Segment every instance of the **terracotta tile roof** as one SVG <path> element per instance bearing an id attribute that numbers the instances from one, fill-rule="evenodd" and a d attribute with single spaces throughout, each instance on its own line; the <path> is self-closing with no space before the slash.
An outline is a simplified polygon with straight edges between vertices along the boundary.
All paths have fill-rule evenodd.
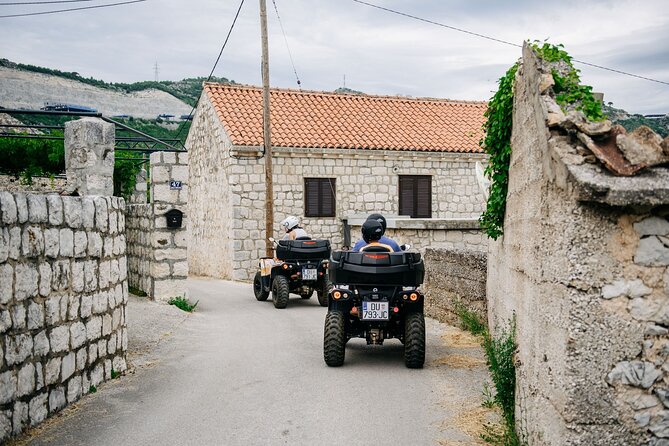
<path id="1" fill-rule="evenodd" d="M 341 94 L 323 92 L 271 89 L 272 146 L 280 147 L 347 148 L 481 153 L 478 143 L 482 136 L 486 102 L 469 102 L 433 99 Z M 262 146 L 262 89 L 258 87 L 206 83 L 204 88 L 234 145 Z"/>

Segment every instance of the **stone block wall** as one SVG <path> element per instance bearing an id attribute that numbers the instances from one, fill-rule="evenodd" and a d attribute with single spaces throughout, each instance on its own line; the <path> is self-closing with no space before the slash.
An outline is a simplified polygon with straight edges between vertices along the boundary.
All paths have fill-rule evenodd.
<path id="1" fill-rule="evenodd" d="M 458 326 L 460 322 L 457 313 L 456 305 L 459 303 L 469 310 L 477 314 L 483 321 L 487 321 L 486 289 L 487 271 L 487 254 L 483 252 L 452 249 L 426 248 L 424 255 L 425 269 L 425 281 L 423 287 L 426 295 L 425 310 L 427 315 L 443 322 Z"/>
<path id="2" fill-rule="evenodd" d="M 548 127 L 545 102 L 539 86 L 551 74 L 527 47 L 515 81 L 512 145 L 504 236 L 489 245 L 487 290 L 490 327 L 495 330 L 515 317 L 517 344 L 516 429 L 528 445 L 666 444 L 669 437 L 669 372 L 669 245 L 668 240 L 669 168 L 655 167 L 633 177 L 615 177 L 600 166 L 587 161 L 575 135 Z"/>
<path id="3" fill-rule="evenodd" d="M 153 283 L 151 273 L 151 264 L 153 257 L 153 248 L 151 244 L 151 236 L 153 229 L 154 218 L 153 211 L 153 206 L 149 204 L 137 205 L 126 205 L 126 227 L 127 249 L 128 275 L 128 285 L 133 288 L 141 290 L 150 295 L 153 288 Z"/>
<path id="4" fill-rule="evenodd" d="M 186 296 L 186 281 L 189 271 L 187 252 L 188 248 L 187 233 L 189 217 L 187 212 L 188 204 L 188 153 L 154 152 L 150 158 L 150 188 L 151 204 L 127 205 L 127 221 L 129 282 L 130 286 L 140 289 L 153 299 L 166 300 L 179 296 Z M 177 209 L 184 213 L 181 228 L 168 228 L 165 214 L 172 209 Z M 170 186 L 171 181 L 181 181 L 181 190 Z"/>
<path id="5" fill-rule="evenodd" d="M 81 397 L 103 381 L 111 379 L 112 371 L 123 372 L 126 368 L 127 335 L 126 322 L 127 287 L 124 200 L 116 197 L 72 197 L 0 192 L 0 443 L 43 420 Z"/>

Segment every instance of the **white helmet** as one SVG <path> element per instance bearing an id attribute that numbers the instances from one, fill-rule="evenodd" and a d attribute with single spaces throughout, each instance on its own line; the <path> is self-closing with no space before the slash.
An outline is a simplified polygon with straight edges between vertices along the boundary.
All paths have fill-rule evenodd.
<path id="1" fill-rule="evenodd" d="M 288 216 L 280 223 L 281 225 L 285 230 L 287 232 L 293 229 L 299 225 L 299 221 L 298 217 L 294 216 Z"/>

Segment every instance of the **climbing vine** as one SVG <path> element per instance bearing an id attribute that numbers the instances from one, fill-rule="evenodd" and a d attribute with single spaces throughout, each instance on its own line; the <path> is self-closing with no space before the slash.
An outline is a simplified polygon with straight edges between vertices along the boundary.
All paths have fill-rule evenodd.
<path id="1" fill-rule="evenodd" d="M 564 62 L 567 68 L 567 74 L 561 75 L 555 67 L 551 71 L 555 84 L 553 88 L 555 95 L 556 102 L 565 110 L 572 108 L 583 112 L 587 118 L 593 121 L 602 121 L 605 117 L 602 110 L 602 104 L 592 95 L 592 87 L 587 85 L 581 85 L 581 80 L 579 75 L 580 71 L 575 68 L 572 63 L 572 57 L 564 50 L 564 46 L 560 44 L 554 45 L 545 42 L 541 45 L 536 41 L 531 45 L 539 57 L 548 62 Z"/>
<path id="2" fill-rule="evenodd" d="M 484 116 L 488 119 L 484 126 L 485 136 L 480 142 L 481 146 L 490 157 L 485 172 L 491 183 L 486 209 L 479 219 L 480 226 L 490 238 L 496 239 L 503 234 L 503 228 L 508 187 L 508 174 L 511 151 L 511 144 L 513 101 L 513 82 L 518 66 L 516 62 L 498 82 L 499 88 L 489 102 Z M 535 41 L 531 46 L 540 58 L 548 62 L 562 63 L 564 69 L 559 71 L 555 67 L 551 71 L 555 85 L 553 87 L 556 101 L 563 110 L 575 109 L 583 112 L 587 118 L 593 121 L 600 121 L 604 119 L 601 103 L 593 97 L 591 86 L 580 84 L 579 70 L 573 67 L 571 58 L 562 45 L 553 45 L 545 42 L 541 44 Z"/>
<path id="3" fill-rule="evenodd" d="M 513 82 L 518 66 L 516 62 L 499 81 L 499 88 L 488 104 L 488 108 L 485 113 L 487 120 L 484 126 L 485 136 L 480 143 L 483 148 L 490 156 L 488 165 L 485 171 L 486 176 L 492 180 L 486 209 L 479 219 L 480 226 L 488 236 L 495 239 L 502 235 L 508 185 L 508 173 L 511 150 L 510 144 L 512 128 L 513 96 Z"/>

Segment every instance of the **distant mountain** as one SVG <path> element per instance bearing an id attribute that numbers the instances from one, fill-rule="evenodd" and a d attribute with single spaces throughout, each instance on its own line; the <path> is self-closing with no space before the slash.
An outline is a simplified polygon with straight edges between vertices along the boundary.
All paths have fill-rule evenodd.
<path id="1" fill-rule="evenodd" d="M 192 106 L 196 103 L 202 90 L 202 84 L 206 77 L 189 78 L 178 81 L 144 81 L 132 83 L 110 83 L 90 77 L 89 79 L 81 76 L 76 72 L 68 72 L 37 66 L 12 62 L 6 59 L 0 59 L 0 67 L 4 67 L 55 76 L 80 82 L 100 88 L 112 90 L 127 93 L 136 92 L 151 89 L 160 90 L 170 94 Z M 212 77 L 210 81 L 224 83 L 235 84 L 234 80 L 229 80 L 223 77 Z"/>
<path id="2" fill-rule="evenodd" d="M 607 115 L 612 122 L 622 125 L 627 131 L 631 131 L 642 125 L 648 126 L 663 138 L 669 137 L 669 114 L 659 118 L 648 118 L 638 114 L 630 114 L 624 110 L 615 108 L 610 105 L 603 105 L 603 112 Z"/>

